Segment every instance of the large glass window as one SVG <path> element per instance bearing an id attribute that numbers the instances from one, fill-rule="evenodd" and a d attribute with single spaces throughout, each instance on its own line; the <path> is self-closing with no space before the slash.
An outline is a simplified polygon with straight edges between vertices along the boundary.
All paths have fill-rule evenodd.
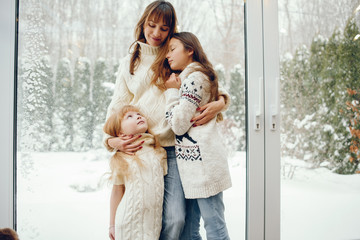
<path id="1" fill-rule="evenodd" d="M 360 57 L 359 0 L 319 0 L 312 1 L 298 0 L 281 0 L 279 4 L 279 20 L 281 68 L 281 116 L 282 120 L 281 133 L 281 239 L 285 240 L 351 239 L 358 239 L 360 235 L 358 224 L 360 192 L 359 163 L 359 131 Z"/>
<path id="2" fill-rule="evenodd" d="M 136 0 L 120 1 L 114 0 L 94 1 L 82 0 L 55 0 L 51 1 L 19 0 L 19 10 L 17 116 L 17 229 L 21 239 L 52 240 L 75 239 L 106 239 L 108 235 L 110 187 L 104 174 L 108 171 L 108 162 L 110 155 L 102 145 L 102 127 L 105 119 L 106 109 L 112 95 L 119 59 L 126 55 L 133 40 L 134 28 L 146 5 L 152 1 Z M 220 82 L 228 91 L 232 98 L 232 104 L 225 114 L 221 127 L 228 150 L 233 184 L 232 188 L 224 192 L 227 223 L 231 239 L 245 239 L 246 164 L 245 141 L 245 89 L 244 26 L 244 6 L 242 1 L 225 0 L 191 1 L 175 0 L 171 1 L 177 12 L 180 31 L 191 31 L 197 35 L 218 73 Z"/>

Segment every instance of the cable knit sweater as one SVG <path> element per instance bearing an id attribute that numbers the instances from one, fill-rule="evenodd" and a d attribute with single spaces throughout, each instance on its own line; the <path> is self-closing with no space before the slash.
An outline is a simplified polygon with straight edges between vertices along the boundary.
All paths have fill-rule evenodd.
<path id="1" fill-rule="evenodd" d="M 151 80 L 152 72 L 150 68 L 154 61 L 158 52 L 159 47 L 154 47 L 138 41 L 137 43 L 140 45 L 141 54 L 140 63 L 133 76 L 130 74 L 129 69 L 131 57 L 131 53 L 121 60 L 120 65 L 118 69 L 114 92 L 111 103 L 109 104 L 107 112 L 107 118 L 116 110 L 128 104 L 138 107 L 148 120 L 149 128 L 152 130 L 153 134 L 157 136 L 161 146 L 174 146 L 174 134 L 171 130 L 165 118 L 164 114 L 166 105 L 165 96 L 162 91 L 155 86 L 151 84 Z M 225 101 L 229 103 L 229 94 L 223 89 L 219 87 L 219 93 L 225 97 Z M 104 139 L 104 143 L 107 147 L 107 140 L 110 136 L 105 134 Z"/>
<path id="2" fill-rule="evenodd" d="M 141 55 L 140 62 L 133 76 L 130 74 L 129 69 L 131 57 L 131 53 L 122 59 L 117 73 L 117 77 L 115 85 L 114 94 L 111 102 L 108 107 L 107 118 L 116 110 L 128 104 L 138 107 L 141 113 L 147 118 L 149 127 L 152 131 L 153 134 L 157 136 L 161 146 L 174 146 L 174 135 L 166 121 L 163 113 L 164 113 L 166 104 L 163 92 L 151 83 L 152 72 L 150 68 L 154 61 L 158 52 L 159 47 L 154 47 L 138 41 L 141 51 Z M 110 136 L 106 135 L 104 141 Z"/>
<path id="3" fill-rule="evenodd" d="M 196 109 L 204 105 L 210 101 L 210 83 L 206 75 L 198 71 L 193 72 L 192 68 L 198 63 L 191 63 L 184 69 L 180 75 L 181 83 L 180 89 L 171 88 L 165 91 L 166 99 L 166 118 L 170 125 L 176 136 L 175 146 L 177 162 L 182 184 L 186 198 L 190 199 L 201 198 L 206 198 L 215 195 L 231 186 L 231 181 L 225 149 L 221 142 L 219 142 L 220 137 L 217 127 L 216 118 L 204 125 L 193 127 L 190 121 L 197 113 Z"/>
<path id="4" fill-rule="evenodd" d="M 117 209 L 115 219 L 115 232 L 116 240 L 156 240 L 159 238 L 162 224 L 162 209 L 164 186 L 163 177 L 166 172 L 166 151 L 162 148 L 154 150 L 154 137 L 150 134 L 142 134 L 142 136 L 138 141 L 145 141 L 142 149 L 136 152 L 136 156 L 132 156 L 125 154 L 122 155 L 129 165 L 130 177 L 125 177 L 117 173 L 113 173 L 113 184 L 118 185 L 125 184 L 125 193 Z M 142 167 L 133 159 L 136 157 L 140 158 Z"/>

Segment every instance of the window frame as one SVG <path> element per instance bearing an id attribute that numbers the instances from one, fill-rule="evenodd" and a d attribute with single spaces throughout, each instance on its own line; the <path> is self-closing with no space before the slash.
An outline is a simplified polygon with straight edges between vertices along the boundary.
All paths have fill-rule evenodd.
<path id="1" fill-rule="evenodd" d="M 0 226 L 5 227 L 16 228 L 15 223 L 15 216 L 14 212 L 15 208 L 15 190 L 16 186 L 15 181 L 15 167 L 14 134 L 16 126 L 15 125 L 15 107 L 15 90 L 16 70 L 16 52 L 15 48 L 17 23 L 16 25 L 16 11 L 17 1 L 9 0 L 4 0 L 0 2 L 0 16 L 1 20 L 0 35 L 0 46 L 1 50 L 0 61 L 0 71 L 2 78 L 2 86 L 0 89 L 0 111 L 3 115 L 0 119 L 0 160 L 0 197 Z"/>

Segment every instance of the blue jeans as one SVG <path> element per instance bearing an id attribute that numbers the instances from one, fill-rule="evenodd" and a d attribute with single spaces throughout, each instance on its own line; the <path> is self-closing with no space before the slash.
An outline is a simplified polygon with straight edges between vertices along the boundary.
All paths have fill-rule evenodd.
<path id="1" fill-rule="evenodd" d="M 186 199 L 186 222 L 185 227 L 183 231 L 181 239 L 186 240 L 200 240 L 202 239 L 199 233 L 200 223 L 200 217 L 202 217 L 204 222 L 204 226 L 206 230 L 206 234 L 207 240 L 230 240 L 228 233 L 225 221 L 224 214 L 223 193 L 221 192 L 216 195 L 208 198 L 190 199 Z"/>
<path id="2" fill-rule="evenodd" d="M 207 236 L 207 240 L 226 240 L 230 239 L 227 230 L 224 215 L 224 208 L 222 192 L 214 196 L 208 198 L 194 199 L 186 199 L 182 187 L 176 160 L 175 151 L 175 147 L 164 148 L 167 150 L 168 172 L 164 179 L 164 196 L 163 209 L 162 228 L 159 240 L 202 240 L 199 232 L 200 228 L 200 217 L 203 218 Z"/>
<path id="3" fill-rule="evenodd" d="M 186 203 L 177 165 L 175 151 L 175 147 L 166 147 L 167 154 L 168 170 L 168 174 L 164 178 L 164 194 L 163 209 L 162 228 L 160 236 L 160 240 L 176 240 L 180 239 L 181 234 L 183 230 L 185 224 L 186 210 Z"/>

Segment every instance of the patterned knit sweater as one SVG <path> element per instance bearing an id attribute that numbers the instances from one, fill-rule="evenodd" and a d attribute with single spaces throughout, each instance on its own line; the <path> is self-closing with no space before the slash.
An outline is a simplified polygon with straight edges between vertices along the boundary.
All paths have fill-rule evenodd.
<path id="1" fill-rule="evenodd" d="M 163 177 L 167 170 L 166 157 L 166 151 L 162 148 L 154 150 L 154 137 L 150 134 L 142 134 L 142 137 L 138 141 L 144 141 L 143 148 L 136 152 L 136 156 L 132 156 L 125 154 L 122 155 L 129 165 L 130 174 L 126 177 L 119 173 L 113 173 L 113 184 L 118 185 L 125 184 L 125 193 L 117 209 L 115 219 L 115 240 L 157 240 L 160 235 L 162 219 L 162 209 L 164 186 Z M 139 158 L 141 164 L 140 166 L 134 158 Z"/>
<path id="2" fill-rule="evenodd" d="M 208 103 L 210 99 L 210 83 L 207 77 L 202 73 L 198 71 L 193 72 L 192 68 L 198 63 L 191 63 L 184 69 L 180 75 L 181 81 L 181 86 L 179 90 L 174 88 L 169 89 L 165 91 L 166 99 L 166 118 L 170 125 L 176 136 L 175 148 L 177 161 L 182 184 L 186 198 L 190 199 L 201 198 L 207 198 L 225 190 L 231 186 L 231 181 L 225 149 L 220 139 L 215 118 L 206 124 L 197 127 L 193 127 L 190 121 L 197 113 L 196 109 Z"/>

